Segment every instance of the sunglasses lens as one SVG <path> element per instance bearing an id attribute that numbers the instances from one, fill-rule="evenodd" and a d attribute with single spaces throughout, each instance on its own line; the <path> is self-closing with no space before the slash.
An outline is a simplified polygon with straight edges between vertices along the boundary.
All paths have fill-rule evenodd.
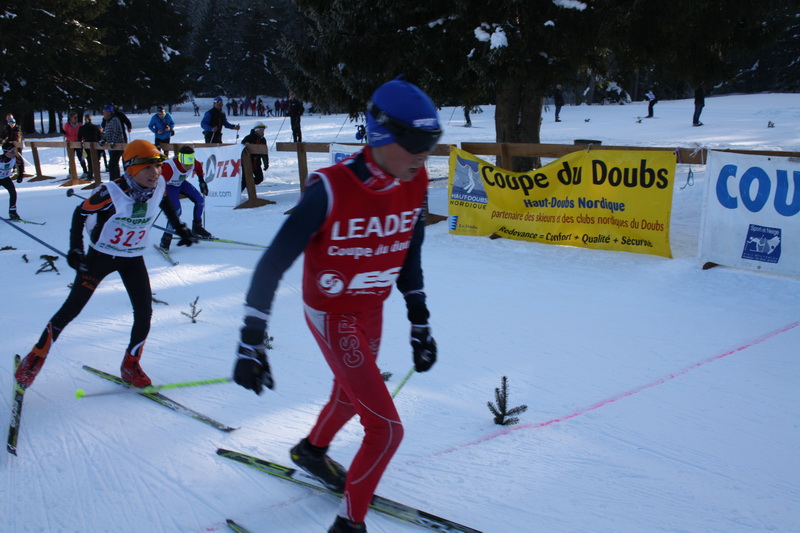
<path id="1" fill-rule="evenodd" d="M 433 150 L 438 142 L 442 134 L 441 128 L 431 129 L 424 129 L 412 126 L 401 121 L 387 114 L 371 103 L 368 112 L 372 114 L 383 127 L 391 133 L 394 139 L 403 149 L 412 154 L 417 154 Z"/>
<path id="2" fill-rule="evenodd" d="M 415 128 L 409 129 L 395 135 L 395 141 L 405 150 L 412 154 L 417 154 L 428 151 L 432 151 L 435 147 L 441 135 L 441 130 L 424 130 Z"/>

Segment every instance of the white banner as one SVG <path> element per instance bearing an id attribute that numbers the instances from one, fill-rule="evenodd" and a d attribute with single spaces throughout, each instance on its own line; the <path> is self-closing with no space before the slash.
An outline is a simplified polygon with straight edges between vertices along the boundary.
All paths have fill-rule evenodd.
<path id="1" fill-rule="evenodd" d="M 756 156 L 710 151 L 708 161 L 708 176 L 699 253 L 701 262 L 712 262 L 722 265 L 752 270 L 800 276 L 800 162 L 796 158 Z"/>
<path id="2" fill-rule="evenodd" d="M 329 152 L 331 155 L 331 165 L 335 164 L 344 159 L 363 148 L 364 145 L 360 146 L 348 145 L 333 143 L 331 143 L 329 147 Z"/>
<path id="3" fill-rule="evenodd" d="M 205 180 L 209 188 L 209 194 L 205 200 L 206 207 L 236 207 L 241 204 L 241 190 L 242 172 L 241 159 L 242 145 L 231 145 L 211 148 L 195 148 L 196 159 L 202 163 L 205 175 Z"/>

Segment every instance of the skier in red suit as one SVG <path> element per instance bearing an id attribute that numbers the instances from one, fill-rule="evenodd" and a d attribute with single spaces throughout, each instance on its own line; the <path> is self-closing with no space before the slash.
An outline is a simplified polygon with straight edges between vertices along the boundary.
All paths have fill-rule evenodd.
<path id="1" fill-rule="evenodd" d="M 397 79 L 378 87 L 367 107 L 368 146 L 339 163 L 310 174 L 305 192 L 257 265 L 246 298 L 246 310 L 234 373 L 235 382 L 258 393 L 274 384 L 268 361 L 265 339 L 274 296 L 281 277 L 299 255 L 304 252 L 303 294 L 306 321 L 334 375 L 333 390 L 310 433 L 291 450 L 291 460 L 333 490 L 343 492 L 342 507 L 328 533 L 366 532 L 365 517 L 380 478 L 401 441 L 404 428 L 376 363 L 381 337 L 383 303 L 395 283 L 404 296 L 411 325 L 411 344 L 415 368 L 419 373 L 429 370 L 436 360 L 437 349 L 429 326 L 421 263 L 421 247 L 424 236 L 424 209 L 429 177 L 424 166 L 442 133 L 435 105 L 427 95 L 413 84 Z M 326 453 L 337 432 L 356 414 L 365 430 L 364 440 L 347 471 Z"/>

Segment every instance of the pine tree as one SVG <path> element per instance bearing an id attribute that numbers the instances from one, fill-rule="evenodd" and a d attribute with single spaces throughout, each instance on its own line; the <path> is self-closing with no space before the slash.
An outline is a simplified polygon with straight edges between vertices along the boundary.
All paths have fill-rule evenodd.
<path id="1" fill-rule="evenodd" d="M 177 103 L 184 100 L 186 91 L 191 87 L 188 76 L 188 67 L 190 59 L 180 52 L 188 30 L 182 17 L 178 16 L 170 2 L 163 0 L 118 0 L 111 3 L 101 19 L 106 31 L 103 43 L 113 49 L 113 60 L 104 63 L 103 83 L 96 93 L 95 102 L 98 106 L 108 103 L 113 103 L 130 108 L 146 108 L 159 104 Z"/>
<path id="2" fill-rule="evenodd" d="M 100 79 L 98 67 L 107 51 L 100 41 L 103 31 L 96 18 L 106 9 L 108 0 L 27 0 L 23 2 L 6 3 L 0 18 L 0 52 L 5 59 L 0 74 L 0 106 L 4 111 L 13 113 L 27 134 L 35 131 L 34 110 L 46 109 L 59 110 L 81 108 Z"/>
<path id="3" fill-rule="evenodd" d="M 577 76 L 594 81 L 617 62 L 622 72 L 655 67 L 662 78 L 710 82 L 729 72 L 731 53 L 763 38 L 763 21 L 777 0 L 733 0 L 721 3 L 714 0 L 596 0 L 592 1 L 512 0 L 431 0 L 422 3 L 393 0 L 354 2 L 346 0 L 295 0 L 308 25 L 306 39 L 285 44 L 285 54 L 296 69 L 282 73 L 288 84 L 306 99 L 355 114 L 361 111 L 374 88 L 401 73 L 428 92 L 438 105 L 468 105 L 488 99 L 495 103 L 496 142 L 539 143 L 542 99 L 550 94 L 554 85 Z M 514 171 L 526 171 L 539 163 L 534 158 L 515 158 L 497 163 Z"/>
<path id="4" fill-rule="evenodd" d="M 495 406 L 491 401 L 487 403 L 488 408 L 494 416 L 494 423 L 500 425 L 514 425 L 520 420 L 515 415 L 523 413 L 528 409 L 527 405 L 523 405 L 508 409 L 508 392 L 507 377 L 503 376 L 501 382 L 501 388 L 495 388 L 495 398 L 497 405 Z"/>

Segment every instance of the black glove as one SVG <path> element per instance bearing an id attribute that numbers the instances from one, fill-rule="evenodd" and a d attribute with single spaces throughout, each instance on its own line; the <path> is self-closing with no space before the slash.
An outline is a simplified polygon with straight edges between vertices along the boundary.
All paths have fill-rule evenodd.
<path id="1" fill-rule="evenodd" d="M 83 249 L 77 248 L 73 248 L 68 252 L 67 257 L 67 262 L 70 267 L 77 271 L 84 272 L 88 269 L 84 263 L 85 257 Z"/>
<path id="2" fill-rule="evenodd" d="M 24 170 L 21 168 L 20 167 L 19 173 L 16 180 L 17 183 L 22 183 L 23 179 Z"/>
<path id="3" fill-rule="evenodd" d="M 199 178 L 199 185 L 201 194 L 205 196 L 208 196 L 209 190 L 208 191 L 208 186 L 204 179 L 203 178 Z"/>
<path id="4" fill-rule="evenodd" d="M 256 394 L 260 394 L 265 386 L 270 389 L 274 389 L 274 382 L 269 364 L 267 360 L 266 349 L 265 345 L 254 346 L 240 342 L 238 348 L 237 355 L 237 359 L 234 370 L 234 381 L 238 384 L 247 389 L 253 390 Z"/>
<path id="5" fill-rule="evenodd" d="M 199 242 L 199 240 L 189 229 L 183 222 L 176 228 L 176 232 L 180 238 L 177 246 L 190 246 Z"/>
<path id="6" fill-rule="evenodd" d="M 437 355 L 437 348 L 435 340 L 432 338 L 429 325 L 412 325 L 410 340 L 413 351 L 413 358 L 416 372 L 424 372 L 430 369 L 436 361 Z"/>
<path id="7" fill-rule="evenodd" d="M 106 140 L 102 139 L 98 141 L 98 145 L 100 146 L 104 146 L 106 144 Z"/>
<path id="8" fill-rule="evenodd" d="M 267 164 L 266 162 L 263 166 L 263 170 L 266 171 L 268 170 L 269 166 L 268 162 Z"/>

